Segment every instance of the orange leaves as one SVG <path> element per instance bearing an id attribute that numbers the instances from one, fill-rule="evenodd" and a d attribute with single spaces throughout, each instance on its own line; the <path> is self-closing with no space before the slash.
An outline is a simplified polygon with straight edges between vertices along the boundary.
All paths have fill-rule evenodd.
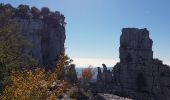
<path id="1" fill-rule="evenodd" d="M 91 69 L 89 68 L 85 68 L 87 69 L 82 70 L 82 77 L 86 78 L 87 79 L 91 79 L 92 77 Z"/>
<path id="2" fill-rule="evenodd" d="M 82 70 L 81 79 L 88 81 L 90 81 L 95 74 L 95 73 L 91 67 L 91 65 L 87 68 L 85 68 Z"/>

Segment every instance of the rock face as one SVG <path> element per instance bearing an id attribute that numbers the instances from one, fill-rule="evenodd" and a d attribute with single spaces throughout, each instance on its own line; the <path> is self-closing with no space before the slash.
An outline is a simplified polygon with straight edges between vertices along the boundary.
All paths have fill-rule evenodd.
<path id="1" fill-rule="evenodd" d="M 122 30 L 122 34 L 120 38 L 120 46 L 119 50 L 120 54 L 120 62 L 125 62 L 140 63 L 138 62 L 146 64 L 151 63 L 153 58 L 152 43 L 153 43 L 151 39 L 149 37 L 149 31 L 148 33 L 147 29 L 141 29 L 141 30 L 133 28 L 134 29 L 125 28 Z"/>
<path id="2" fill-rule="evenodd" d="M 113 75 L 111 71 L 107 69 L 106 65 L 104 64 L 102 64 L 103 68 L 103 70 L 102 72 L 100 67 L 98 67 L 97 81 L 97 85 L 98 83 L 99 89 L 98 87 L 95 89 L 98 89 L 94 91 L 100 92 L 104 92 L 104 90 L 105 90 L 109 91 L 110 87 L 110 83 L 112 85 L 113 80 L 113 76 L 111 75 Z"/>
<path id="3" fill-rule="evenodd" d="M 110 94 L 106 94 L 98 93 L 94 100 L 132 100 L 132 99 L 120 97 L 116 95 Z"/>
<path id="4" fill-rule="evenodd" d="M 164 65 L 161 60 L 155 59 L 153 57 L 152 45 L 152 41 L 149 37 L 149 33 L 147 29 L 128 28 L 124 28 L 123 30 L 122 28 L 122 34 L 120 38 L 120 46 L 119 50 L 120 54 L 120 62 L 117 63 L 113 68 L 112 84 L 108 83 L 108 85 L 112 91 L 111 92 L 113 93 L 129 97 L 134 99 L 135 100 L 169 100 L 170 96 L 170 68 L 168 65 Z M 111 90 L 106 90 L 104 91 L 110 92 L 110 91 Z"/>
<path id="5" fill-rule="evenodd" d="M 64 22 L 65 18 L 62 14 L 56 11 L 57 12 L 51 12 L 47 7 L 43 7 L 42 10 L 39 10 L 39 9 L 35 7 L 29 8 L 29 6 L 27 5 L 19 5 L 18 8 L 14 8 L 9 4 L 6 5 L 5 4 L 3 8 L 4 8 L 11 11 L 12 13 L 12 21 L 15 21 L 19 27 L 21 34 L 26 37 L 27 41 L 31 43 L 32 47 L 29 51 L 28 49 L 27 52 L 31 55 L 37 60 L 38 60 L 39 64 L 38 66 L 47 66 L 47 69 L 53 69 L 57 60 L 59 55 L 64 51 L 64 44 L 66 36 L 65 35 L 65 25 L 66 23 Z"/>

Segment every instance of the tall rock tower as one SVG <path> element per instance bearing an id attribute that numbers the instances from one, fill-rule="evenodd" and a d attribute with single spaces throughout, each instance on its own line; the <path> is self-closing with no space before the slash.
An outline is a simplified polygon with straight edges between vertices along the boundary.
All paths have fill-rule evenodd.
<path id="1" fill-rule="evenodd" d="M 55 67 L 56 61 L 57 61 L 59 56 L 64 50 L 64 45 L 66 37 L 65 32 L 65 19 L 64 15 L 57 11 L 55 12 L 50 11 L 49 8 L 45 7 L 43 7 L 40 11 L 39 9 L 35 7 L 31 7 L 31 8 L 27 5 L 20 5 L 16 8 L 13 7 L 9 4 L 5 5 L 1 5 L 0 12 L 4 10 L 8 10 L 11 11 L 12 15 L 11 20 L 12 21 L 16 22 L 19 27 L 19 31 L 31 44 L 32 46 L 33 47 L 28 50 L 26 50 L 29 54 L 33 56 L 38 62 L 39 64 L 38 66 L 42 67 L 47 66 L 46 68 L 49 69 L 54 69 Z"/>
<path id="2" fill-rule="evenodd" d="M 120 46 L 119 50 L 120 54 L 120 62 L 125 63 L 127 62 L 132 63 L 142 63 L 144 64 L 151 63 L 151 62 L 153 58 L 152 43 L 153 43 L 151 39 L 149 37 L 149 31 L 148 33 L 147 29 L 143 29 L 129 28 L 123 28 L 122 30 L 122 34 L 120 38 Z"/>
<path id="3" fill-rule="evenodd" d="M 113 77 L 112 90 L 117 93 L 120 93 L 134 99 L 135 100 L 169 100 L 170 96 L 170 67 L 167 65 L 163 64 L 161 60 L 155 59 L 153 57 L 152 45 L 153 43 L 149 36 L 149 33 L 147 29 L 127 28 L 123 28 L 122 30 L 122 34 L 120 38 L 120 46 L 119 50 L 120 54 L 120 62 L 115 65 L 113 69 Z"/>

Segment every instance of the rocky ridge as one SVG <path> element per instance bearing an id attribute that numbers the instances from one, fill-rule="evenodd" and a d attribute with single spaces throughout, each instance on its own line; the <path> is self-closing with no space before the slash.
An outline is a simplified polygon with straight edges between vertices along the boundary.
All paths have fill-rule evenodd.
<path id="1" fill-rule="evenodd" d="M 3 13 L 4 10 L 9 11 L 11 11 L 12 15 L 11 20 L 16 22 L 19 27 L 19 30 L 22 35 L 25 36 L 28 41 L 29 42 L 30 42 L 32 46 L 33 47 L 26 51 L 35 58 L 38 62 L 38 66 L 48 66 L 45 68 L 49 69 L 53 69 L 58 58 L 62 51 L 63 52 L 64 50 L 64 45 L 66 37 L 65 34 L 65 25 L 66 25 L 65 21 L 65 17 L 59 11 L 53 12 L 48 9 L 50 8 L 44 7 L 40 10 L 39 9 L 35 7 L 31 7 L 31 8 L 27 5 L 20 5 L 16 8 L 13 7 L 9 4 L 3 5 L 5 4 L 1 4 L 0 11 L 0 13 Z"/>
<path id="2" fill-rule="evenodd" d="M 153 58 L 153 54 L 152 47 L 153 41 L 150 39 L 149 35 L 149 31 L 145 28 L 146 29 L 128 28 L 123 28 L 122 30 L 122 34 L 120 38 L 120 43 L 119 52 L 120 62 L 117 63 L 113 68 L 112 72 L 108 71 L 106 66 L 102 66 L 104 67 L 103 73 L 99 67 L 98 71 L 97 84 L 99 89 L 99 87 L 103 90 L 96 90 L 98 91 L 102 91 L 106 93 L 111 93 L 116 94 L 122 96 L 129 97 L 135 100 L 169 100 L 170 96 L 170 68 L 169 66 L 164 64 L 161 60 Z"/>

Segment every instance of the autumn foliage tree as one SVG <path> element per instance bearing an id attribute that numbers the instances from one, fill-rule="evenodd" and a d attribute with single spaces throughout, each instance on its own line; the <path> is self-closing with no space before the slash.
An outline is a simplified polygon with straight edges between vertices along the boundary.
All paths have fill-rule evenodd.
<path id="1" fill-rule="evenodd" d="M 83 83 L 87 84 L 86 83 L 90 82 L 93 77 L 95 74 L 95 73 L 94 69 L 90 66 L 89 66 L 86 68 L 82 69 L 82 72 L 80 78 L 83 82 Z"/>
<path id="2" fill-rule="evenodd" d="M 69 70 L 70 67 L 72 62 L 74 61 L 71 59 L 66 55 L 65 56 L 65 52 L 62 52 L 60 56 L 59 55 L 59 60 L 57 62 L 56 67 L 57 73 L 56 73 L 58 77 L 59 80 L 65 79 L 64 78 L 66 74 L 67 70 Z"/>
<path id="3" fill-rule="evenodd" d="M 45 72 L 45 70 L 43 69 L 37 69 L 33 71 L 29 70 L 22 72 L 14 72 L 11 74 L 12 84 L 8 85 L 3 92 L 2 96 L 0 98 L 2 100 L 39 100 L 56 100 L 62 93 L 66 91 L 68 85 L 66 81 L 62 80 L 57 80 L 62 76 L 57 76 L 61 74 L 62 68 L 61 67 L 64 67 L 64 60 L 62 56 L 61 55 L 58 63 L 54 72 Z M 56 73 L 61 73 L 59 74 Z"/>

